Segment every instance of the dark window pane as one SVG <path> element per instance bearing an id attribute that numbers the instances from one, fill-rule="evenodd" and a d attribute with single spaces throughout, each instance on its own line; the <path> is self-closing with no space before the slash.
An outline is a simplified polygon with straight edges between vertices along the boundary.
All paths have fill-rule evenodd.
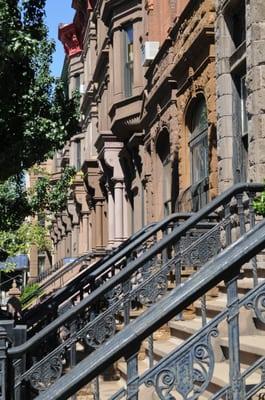
<path id="1" fill-rule="evenodd" d="M 198 142 L 193 146 L 191 146 L 192 158 L 192 183 L 196 183 L 201 181 L 208 176 L 208 154 L 207 137 L 202 137 L 200 141 Z"/>
<path id="2" fill-rule="evenodd" d="M 76 144 L 76 167 L 78 171 L 81 167 L 81 141 L 77 141 Z"/>
<path id="3" fill-rule="evenodd" d="M 192 180 L 192 184 L 198 183 L 204 179 L 208 176 L 208 126 L 206 105 L 204 99 L 201 99 L 197 104 L 193 114 L 191 126 L 192 127 L 191 132 L 190 148 L 191 152 L 191 160 Z"/>

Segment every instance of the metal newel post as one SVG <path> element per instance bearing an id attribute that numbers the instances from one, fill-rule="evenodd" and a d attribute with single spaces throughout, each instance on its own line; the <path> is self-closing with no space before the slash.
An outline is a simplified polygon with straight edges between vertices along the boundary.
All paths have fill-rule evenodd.
<path id="1" fill-rule="evenodd" d="M 0 400 L 5 400 L 7 399 L 6 395 L 7 383 L 6 385 L 7 377 L 7 335 L 6 331 L 2 328 L 0 326 Z"/>

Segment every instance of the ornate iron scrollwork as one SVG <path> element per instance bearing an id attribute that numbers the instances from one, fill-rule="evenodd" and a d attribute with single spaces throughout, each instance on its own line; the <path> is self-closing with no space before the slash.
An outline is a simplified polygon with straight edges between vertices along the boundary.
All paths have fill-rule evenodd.
<path id="1" fill-rule="evenodd" d="M 168 285 L 167 279 L 167 275 L 165 274 L 160 274 L 156 276 L 155 276 L 151 279 L 138 291 L 137 296 L 137 300 L 143 305 L 155 303 L 162 296 L 166 293 Z"/>
<path id="2" fill-rule="evenodd" d="M 60 355 L 56 355 L 52 357 L 48 360 L 40 364 L 38 368 L 34 369 L 29 375 L 29 380 L 32 387 L 38 391 L 44 391 L 46 390 L 61 377 L 63 367 L 62 362 L 62 358 L 61 353 Z"/>
<path id="3" fill-rule="evenodd" d="M 189 236 L 182 238 L 179 247 L 182 257 L 182 264 L 192 266 L 200 266 L 204 264 L 208 261 L 214 256 L 218 254 L 222 247 L 221 240 L 221 229 L 223 229 L 223 224 L 217 224 L 214 228 L 203 234 L 202 233 L 199 237 L 198 233 L 194 236 Z"/>
<path id="4" fill-rule="evenodd" d="M 116 325 L 115 316 L 113 315 L 108 315 L 106 316 L 90 326 L 84 333 L 84 337 L 87 343 L 90 347 L 96 348 L 102 345 L 102 343 L 103 343 L 114 335 L 116 330 Z"/>
<path id="5" fill-rule="evenodd" d="M 106 293 L 105 298 L 109 303 L 110 304 L 112 304 L 116 302 L 122 294 L 123 292 L 122 286 L 123 285 L 119 284 L 112 289 Z"/>
<path id="6" fill-rule="evenodd" d="M 198 343 L 193 343 L 187 348 L 185 352 L 180 355 L 176 349 L 176 353 L 161 361 L 161 365 L 157 364 L 154 368 L 154 372 L 149 376 L 145 382 L 146 386 L 154 386 L 158 395 L 161 400 L 175 400 L 174 392 L 176 392 L 182 396 L 183 400 L 196 400 L 204 392 L 211 380 L 213 374 L 214 364 L 214 355 L 210 339 L 211 336 L 217 337 L 218 333 L 215 327 L 208 334 L 204 335 Z"/>
<path id="7" fill-rule="evenodd" d="M 260 292 L 253 298 L 246 303 L 245 306 L 248 309 L 253 309 L 258 319 L 264 324 L 265 324 L 265 291 L 261 291 L 263 292 Z"/>

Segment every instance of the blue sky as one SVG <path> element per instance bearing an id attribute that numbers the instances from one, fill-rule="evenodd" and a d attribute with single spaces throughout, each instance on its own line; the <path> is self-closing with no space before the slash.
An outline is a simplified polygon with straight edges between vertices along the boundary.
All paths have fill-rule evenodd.
<path id="1" fill-rule="evenodd" d="M 73 21 L 74 11 L 71 7 L 72 0 L 47 0 L 46 7 L 46 16 L 47 14 L 46 22 L 49 29 L 49 33 L 50 37 L 56 41 L 56 51 L 53 57 L 52 74 L 60 77 L 64 59 L 64 51 L 63 47 L 61 43 L 58 39 L 58 25 L 61 23 L 69 23 Z"/>

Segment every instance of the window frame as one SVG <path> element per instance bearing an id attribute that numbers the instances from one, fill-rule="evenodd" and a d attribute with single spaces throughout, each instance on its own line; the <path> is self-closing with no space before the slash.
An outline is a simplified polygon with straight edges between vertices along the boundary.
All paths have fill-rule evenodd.
<path id="1" fill-rule="evenodd" d="M 190 154 L 191 164 L 191 185 L 193 186 L 198 184 L 204 181 L 209 177 L 209 159 L 208 155 L 209 155 L 208 132 L 208 119 L 206 119 L 207 123 L 203 129 L 199 129 L 198 125 L 192 126 L 198 114 L 196 114 L 196 108 L 200 105 L 200 101 L 204 103 L 206 114 L 207 118 L 207 109 L 205 99 L 201 98 L 192 108 L 195 112 L 191 121 L 191 125 L 189 143 Z M 195 147 L 204 142 L 207 142 L 203 145 L 203 149 L 205 152 L 204 156 L 205 165 L 205 169 L 202 178 L 195 180 L 194 175 L 195 164 L 194 161 L 194 155 L 193 151 Z"/>
<path id="2" fill-rule="evenodd" d="M 127 98 L 132 97 L 133 93 L 134 70 L 134 29 L 132 23 L 128 23 L 122 26 L 122 30 L 123 38 L 123 50 L 124 70 L 123 74 L 124 76 L 124 96 Z M 131 41 L 129 38 L 131 34 Z"/>

